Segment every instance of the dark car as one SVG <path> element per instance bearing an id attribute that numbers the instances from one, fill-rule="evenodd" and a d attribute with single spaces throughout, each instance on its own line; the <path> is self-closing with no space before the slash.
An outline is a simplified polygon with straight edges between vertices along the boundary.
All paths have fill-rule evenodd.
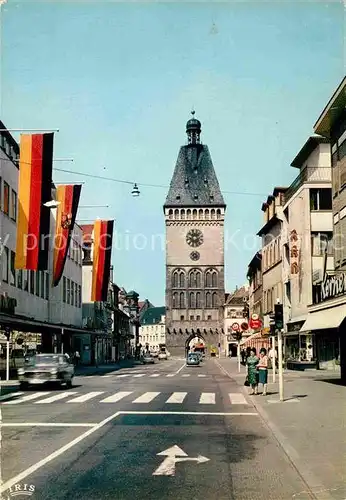
<path id="1" fill-rule="evenodd" d="M 195 353 L 189 353 L 187 357 L 186 365 L 194 366 L 198 366 L 200 363 L 199 355 L 198 355 Z"/>

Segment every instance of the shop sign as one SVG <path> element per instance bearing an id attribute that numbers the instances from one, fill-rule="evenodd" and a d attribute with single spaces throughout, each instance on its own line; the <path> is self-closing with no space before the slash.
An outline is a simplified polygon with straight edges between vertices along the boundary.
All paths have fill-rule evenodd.
<path id="1" fill-rule="evenodd" d="M 299 245 L 297 232 L 294 228 L 290 233 L 290 265 L 291 275 L 295 275 L 299 273 L 299 251 L 300 253 L 298 246 Z"/>
<path id="2" fill-rule="evenodd" d="M 9 297 L 5 295 L 1 295 L 0 298 L 0 312 L 7 314 L 14 315 L 15 313 L 15 308 L 17 305 L 17 301 L 15 298 Z"/>
<path id="3" fill-rule="evenodd" d="M 335 275 L 328 275 L 326 272 L 321 286 L 321 299 L 322 301 L 342 295 L 346 293 L 346 273 L 342 272 Z"/>

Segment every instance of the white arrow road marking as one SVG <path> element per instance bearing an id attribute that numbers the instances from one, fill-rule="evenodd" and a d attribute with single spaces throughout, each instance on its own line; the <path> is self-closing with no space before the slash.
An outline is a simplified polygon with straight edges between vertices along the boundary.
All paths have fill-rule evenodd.
<path id="1" fill-rule="evenodd" d="M 180 448 L 176 444 L 174 446 L 164 451 L 157 454 L 159 456 L 166 456 L 166 457 L 159 467 L 154 471 L 152 475 L 157 476 L 175 476 L 175 464 L 179 462 L 185 462 L 190 461 L 198 463 L 204 463 L 211 460 L 199 454 L 198 457 L 188 457 L 186 453 Z"/>
<path id="2" fill-rule="evenodd" d="M 173 457 L 177 456 L 186 457 L 188 456 L 181 448 L 176 445 L 173 446 L 157 454 L 159 456 L 168 456 Z"/>

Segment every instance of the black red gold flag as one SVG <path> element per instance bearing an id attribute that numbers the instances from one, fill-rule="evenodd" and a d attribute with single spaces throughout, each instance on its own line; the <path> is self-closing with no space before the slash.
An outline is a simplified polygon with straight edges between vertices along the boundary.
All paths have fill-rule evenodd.
<path id="1" fill-rule="evenodd" d="M 103 302 L 107 301 L 108 290 L 110 274 L 111 258 L 114 220 L 102 221 L 104 220 L 97 220 L 94 225 L 93 244 L 93 261 L 92 280 L 91 301 L 96 302 Z"/>
<path id="2" fill-rule="evenodd" d="M 44 204 L 51 200 L 52 174 L 53 150 L 53 132 L 44 134 L 22 134 L 20 141 L 19 177 L 18 198 L 18 215 L 15 269 L 42 270 L 48 270 L 50 211 Z"/>
<path id="3" fill-rule="evenodd" d="M 57 211 L 56 226 L 54 245 L 53 278 L 53 285 L 54 287 L 58 285 L 62 276 L 74 226 L 81 192 L 81 185 L 58 185 L 56 192 L 56 198 L 59 203 Z"/>

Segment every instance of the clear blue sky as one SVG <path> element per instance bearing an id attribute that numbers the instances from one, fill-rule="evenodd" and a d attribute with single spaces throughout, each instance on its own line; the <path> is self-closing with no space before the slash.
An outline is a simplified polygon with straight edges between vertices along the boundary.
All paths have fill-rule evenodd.
<path id="1" fill-rule="evenodd" d="M 168 186 L 180 146 L 185 144 L 185 125 L 193 105 L 202 124 L 202 141 L 209 146 L 222 191 L 259 193 L 252 196 L 224 193 L 227 205 L 226 280 L 227 292 L 244 283 L 248 263 L 260 242 L 255 236 L 262 224 L 261 204 L 276 185 L 289 185 L 297 173 L 289 164 L 308 137 L 319 114 L 345 73 L 343 53 L 344 11 L 342 3 L 301 2 L 173 3 L 53 2 L 9 1 L 2 8 L 1 118 L 9 128 L 59 128 L 55 143 L 55 157 L 74 157 L 74 163 L 59 163 L 54 166 L 138 182 Z M 115 218 L 118 242 L 113 254 L 116 282 L 127 289 L 134 289 L 157 305 L 164 305 L 165 269 L 165 252 L 160 243 L 164 236 L 163 204 L 168 189 L 140 187 L 141 195 L 137 200 L 130 195 L 131 186 L 55 172 L 54 179 L 58 182 L 84 181 L 81 204 L 110 204 L 110 209 L 80 209 L 79 219 Z"/>

